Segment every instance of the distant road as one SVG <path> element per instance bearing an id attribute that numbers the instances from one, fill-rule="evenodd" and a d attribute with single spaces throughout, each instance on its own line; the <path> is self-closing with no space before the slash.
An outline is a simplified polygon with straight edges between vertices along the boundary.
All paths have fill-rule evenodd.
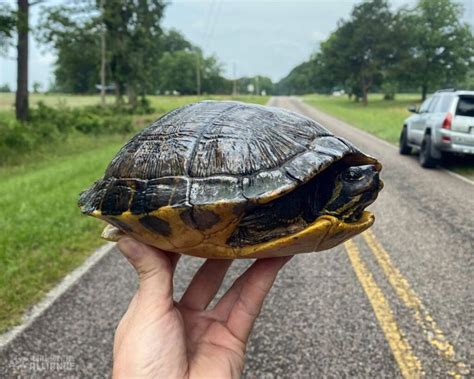
<path id="1" fill-rule="evenodd" d="M 377 219 L 372 231 L 328 252 L 296 256 L 280 275 L 266 303 L 250 343 L 245 378 L 362 377 L 425 377 L 470 376 L 468 363 L 473 361 L 473 288 L 472 284 L 474 241 L 474 186 L 443 171 L 421 169 L 414 159 L 400 156 L 392 146 L 308 106 L 293 98 L 272 98 L 271 105 L 287 108 L 317 120 L 333 132 L 348 139 L 384 164 L 383 179 L 386 186 L 372 208 Z M 100 261 L 26 330 L 0 352 L 0 378 L 16 375 L 43 377 L 104 377 L 110 373 L 114 329 L 135 289 L 135 277 L 127 263 L 114 249 Z M 201 260 L 185 257 L 180 263 L 175 281 L 178 294 L 182 292 Z M 40 370 L 41 366 L 30 362 L 55 360 L 71 362 L 59 370 Z M 234 263 L 226 281 L 226 286 L 249 262 L 241 261 Z"/>

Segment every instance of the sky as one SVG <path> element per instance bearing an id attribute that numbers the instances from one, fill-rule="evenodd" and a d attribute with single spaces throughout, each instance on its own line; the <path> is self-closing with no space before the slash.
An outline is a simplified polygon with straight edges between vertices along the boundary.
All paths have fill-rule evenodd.
<path id="1" fill-rule="evenodd" d="M 206 55 L 215 54 L 223 66 L 225 76 L 229 78 L 245 76 L 264 75 L 276 81 L 287 75 L 293 67 L 309 58 L 318 48 L 320 42 L 325 40 L 337 27 L 338 20 L 349 17 L 352 7 L 362 1 L 358 0 L 171 0 L 166 9 L 163 24 L 166 29 L 174 28 L 180 31 L 193 43 L 202 47 Z M 32 38 L 30 44 L 30 86 L 36 81 L 41 83 L 43 90 L 54 78 L 53 74 L 55 58 L 54 50 L 47 46 L 41 46 Z M 15 88 L 16 75 L 15 48 L 10 48 L 7 58 L 0 58 L 0 84 L 8 83 L 11 89 Z M 474 0 L 461 0 L 465 9 L 463 20 L 471 24 L 474 30 Z M 417 0 L 391 0 L 392 8 L 397 9 L 403 6 L 413 7 Z M 34 6 L 31 13 L 32 27 L 37 22 L 41 6 Z M 47 6 L 65 2 L 60 0 L 47 0 Z M 14 1 L 10 0 L 6 3 L 14 5 Z"/>

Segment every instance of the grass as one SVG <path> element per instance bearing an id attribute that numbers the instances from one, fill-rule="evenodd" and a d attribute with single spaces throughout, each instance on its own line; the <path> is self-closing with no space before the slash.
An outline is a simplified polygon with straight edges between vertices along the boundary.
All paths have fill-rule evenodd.
<path id="1" fill-rule="evenodd" d="M 19 175 L 11 174 L 0 183 L 0 206 L 2 210 L 0 244 L 0 265 L 3 269 L 0 278 L 0 331 L 17 323 L 26 307 L 39 300 L 52 285 L 83 261 L 93 248 L 102 244 L 98 237 L 101 227 L 97 221 L 87 217 L 81 217 L 76 206 L 76 201 L 78 193 L 100 176 L 108 162 L 121 145 L 116 142 L 107 145 L 41 165 L 36 165 L 30 170 L 23 169 Z"/>
<path id="2" fill-rule="evenodd" d="M 41 101 L 47 105 L 52 107 L 62 105 L 72 107 L 81 107 L 89 105 L 100 104 L 100 97 L 96 95 L 79 95 L 57 94 L 36 94 L 32 93 L 29 98 L 30 106 L 34 106 Z M 15 93 L 0 93 L 0 110 L 10 110 L 13 112 L 15 97 Z M 107 103 L 113 104 L 114 96 L 107 96 Z"/>
<path id="3" fill-rule="evenodd" d="M 96 105 L 100 104 L 100 97 L 97 95 L 85 95 L 53 94 L 38 94 L 32 93 L 29 98 L 30 106 L 35 107 L 40 101 L 51 107 L 59 106 L 80 107 L 91 105 Z M 210 96 L 146 96 L 150 100 L 152 106 L 156 109 L 159 114 L 167 111 L 171 108 L 197 101 L 205 99 L 213 99 L 217 100 L 232 99 L 232 96 L 220 95 L 214 95 Z M 0 115 L 4 115 L 8 112 L 12 114 L 14 111 L 15 93 L 0 93 Z M 237 96 L 235 99 L 237 100 L 256 103 L 266 103 L 269 97 L 255 96 Z M 114 96 L 108 95 L 106 98 L 106 104 L 113 104 L 115 100 Z"/>
<path id="4" fill-rule="evenodd" d="M 129 137 L 116 135 L 93 137 L 83 136 L 59 146 L 54 146 L 55 150 L 28 157 L 21 165 L 0 167 L 0 207 L 2 214 L 0 221 L 0 266 L 2 270 L 0 277 L 0 332 L 20 322 L 21 316 L 27 308 L 42 298 L 47 291 L 69 272 L 81 264 L 94 248 L 104 243 L 99 237 L 103 225 L 97 220 L 81 215 L 76 205 L 78 194 L 103 174 L 105 167 L 117 151 Z M 196 101 L 197 97 L 152 97 L 152 105 L 158 110 L 158 114 L 135 117 L 136 125 L 143 125 L 163 113 L 183 104 Z M 264 103 L 269 99 L 264 97 L 238 97 L 243 101 Z M 0 117 L 11 117 L 11 110 L 4 109 Z M 97 101 L 97 98 L 79 97 L 82 106 L 85 99 Z M 72 97 L 67 96 L 68 100 L 73 101 Z"/>
<path id="5" fill-rule="evenodd" d="M 393 144 L 398 146 L 398 140 L 403 122 L 410 114 L 406 109 L 410 104 L 421 103 L 420 96 L 415 94 L 403 94 L 397 95 L 396 100 L 390 101 L 383 100 L 382 95 L 378 94 L 374 94 L 369 97 L 369 106 L 364 106 L 360 103 L 348 100 L 346 96 L 338 97 L 319 95 L 308 95 L 303 98 L 305 102 L 321 110 L 353 125 Z M 443 161 L 443 166 L 453 171 L 474 180 L 474 159 L 470 157 L 451 157 Z"/>

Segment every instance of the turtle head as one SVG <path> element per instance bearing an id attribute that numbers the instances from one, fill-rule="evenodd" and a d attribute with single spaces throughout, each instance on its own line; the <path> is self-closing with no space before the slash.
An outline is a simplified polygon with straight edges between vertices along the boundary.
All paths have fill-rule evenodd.
<path id="1" fill-rule="evenodd" d="M 383 183 L 379 177 L 379 171 L 375 165 L 355 165 L 346 167 L 339 172 L 336 176 L 326 204 L 323 207 L 321 213 L 334 216 L 341 220 L 349 222 L 357 221 L 360 217 L 364 209 L 376 199 L 379 191 L 383 188 Z"/>

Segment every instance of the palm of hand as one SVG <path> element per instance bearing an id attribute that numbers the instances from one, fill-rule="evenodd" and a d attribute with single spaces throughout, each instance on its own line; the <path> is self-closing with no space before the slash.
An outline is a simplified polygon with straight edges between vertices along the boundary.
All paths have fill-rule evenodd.
<path id="1" fill-rule="evenodd" d="M 239 377 L 243 369 L 246 344 L 254 322 L 259 313 L 265 297 L 269 291 L 278 271 L 289 258 L 259 259 L 243 274 L 234 283 L 213 309 L 207 309 L 222 283 L 231 261 L 209 260 L 199 269 L 179 303 L 173 301 L 172 278 L 179 256 L 171 253 L 166 253 L 126 238 L 119 241 L 119 247 L 138 272 L 141 285 L 117 329 L 114 346 L 114 377 L 193 378 L 208 377 Z"/>

